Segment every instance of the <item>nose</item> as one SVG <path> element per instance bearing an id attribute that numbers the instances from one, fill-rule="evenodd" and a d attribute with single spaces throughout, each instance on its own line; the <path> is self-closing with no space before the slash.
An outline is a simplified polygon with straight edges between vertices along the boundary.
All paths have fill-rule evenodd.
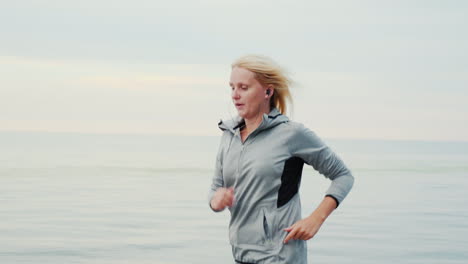
<path id="1" fill-rule="evenodd" d="M 231 95 L 232 99 L 238 99 L 240 98 L 239 94 L 238 89 L 234 88 L 231 90 Z"/>

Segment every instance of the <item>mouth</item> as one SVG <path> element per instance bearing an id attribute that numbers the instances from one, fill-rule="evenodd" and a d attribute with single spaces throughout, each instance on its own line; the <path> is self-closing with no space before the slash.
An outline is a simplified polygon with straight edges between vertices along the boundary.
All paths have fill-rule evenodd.
<path id="1" fill-rule="evenodd" d="M 237 108 L 240 107 L 244 106 L 244 104 L 236 103 L 235 105 Z"/>

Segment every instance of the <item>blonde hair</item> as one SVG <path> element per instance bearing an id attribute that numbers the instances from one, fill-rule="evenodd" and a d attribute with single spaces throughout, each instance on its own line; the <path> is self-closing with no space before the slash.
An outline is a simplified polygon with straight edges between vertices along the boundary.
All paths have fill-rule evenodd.
<path id="1" fill-rule="evenodd" d="M 293 81 L 287 76 L 286 71 L 270 58 L 266 56 L 249 54 L 250 55 L 245 55 L 239 58 L 232 63 L 231 68 L 240 67 L 249 70 L 255 74 L 255 79 L 265 86 L 272 85 L 274 90 L 273 96 L 270 99 L 270 107 L 276 107 L 282 114 L 286 114 L 288 107 L 288 102 L 292 107 L 292 97 L 289 88 Z"/>

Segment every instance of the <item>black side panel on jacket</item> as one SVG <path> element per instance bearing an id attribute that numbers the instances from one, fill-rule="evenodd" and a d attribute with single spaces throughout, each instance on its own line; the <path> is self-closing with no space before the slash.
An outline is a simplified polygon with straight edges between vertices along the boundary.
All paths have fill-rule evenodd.
<path id="1" fill-rule="evenodd" d="M 279 208 L 288 202 L 298 192 L 301 179 L 304 162 L 301 158 L 296 157 L 292 157 L 286 160 L 281 178 L 281 185 L 279 189 L 277 203 L 277 208 Z"/>

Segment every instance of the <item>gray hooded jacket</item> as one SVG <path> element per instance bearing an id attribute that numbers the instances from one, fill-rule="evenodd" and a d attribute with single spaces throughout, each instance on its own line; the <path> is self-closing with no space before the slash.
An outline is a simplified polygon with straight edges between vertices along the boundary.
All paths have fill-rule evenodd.
<path id="1" fill-rule="evenodd" d="M 223 132 L 217 155 L 215 171 L 208 197 L 209 205 L 216 190 L 221 187 L 234 187 L 235 204 L 229 208 L 231 215 L 229 227 L 229 238 L 232 249 L 233 256 L 236 262 L 247 263 L 284 263 L 307 264 L 307 251 L 306 240 L 291 240 L 286 244 L 282 243 L 288 233 L 283 230 L 301 219 L 301 204 L 298 192 L 304 163 L 310 165 L 321 174 L 333 181 L 324 195 L 334 198 L 337 204 L 341 203 L 353 186 L 354 178 L 349 170 L 342 161 L 316 134 L 299 123 L 291 121 L 279 112 L 277 108 L 272 108 L 269 114 L 264 114 L 261 124 L 242 142 L 240 135 L 240 128 L 246 123 L 239 117 L 226 121 L 221 121 L 217 124 Z"/>

